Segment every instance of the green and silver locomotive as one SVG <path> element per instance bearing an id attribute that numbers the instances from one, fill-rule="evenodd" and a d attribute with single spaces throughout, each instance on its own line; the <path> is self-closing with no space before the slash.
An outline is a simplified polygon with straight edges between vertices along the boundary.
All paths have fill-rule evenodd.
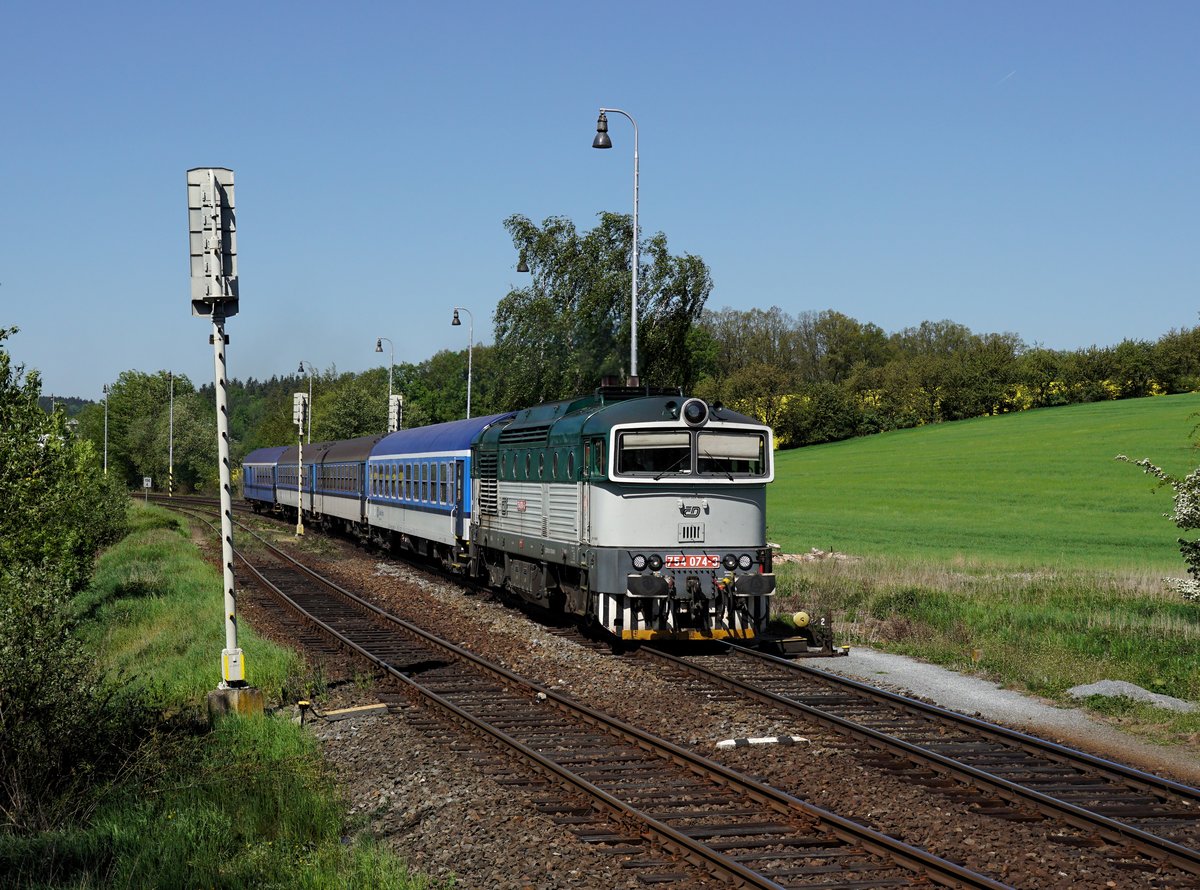
<path id="1" fill-rule="evenodd" d="M 603 386 L 590 396 L 529 408 L 486 428 L 471 446 L 472 507 L 467 555 L 471 572 L 544 608 L 574 614 L 620 641 L 728 639 L 755 640 L 765 630 L 775 583 L 765 524 L 766 485 L 773 479 L 772 429 L 722 406 L 670 392 Z"/>

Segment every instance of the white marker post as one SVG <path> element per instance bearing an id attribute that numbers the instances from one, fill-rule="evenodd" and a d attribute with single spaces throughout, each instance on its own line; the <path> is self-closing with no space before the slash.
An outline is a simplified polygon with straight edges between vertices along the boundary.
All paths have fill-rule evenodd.
<path id="1" fill-rule="evenodd" d="M 209 709 L 212 716 L 233 712 L 247 714 L 263 711 L 261 691 L 250 689 L 245 679 L 243 654 L 237 643 L 236 595 L 233 566 L 232 502 L 227 374 L 225 321 L 238 312 L 238 285 L 233 171 L 223 168 L 196 168 L 187 171 L 192 316 L 211 318 L 216 401 L 221 510 L 222 553 L 226 644 L 222 654 L 222 679 L 216 692 L 209 695 Z"/>
<path id="2" fill-rule="evenodd" d="M 303 521 L 303 489 L 304 473 L 303 454 L 305 421 L 308 415 L 308 399 L 306 394 L 298 391 L 294 394 L 293 413 L 293 419 L 298 428 L 298 459 L 297 482 L 297 515 L 296 536 L 303 536 L 304 532 Z"/>

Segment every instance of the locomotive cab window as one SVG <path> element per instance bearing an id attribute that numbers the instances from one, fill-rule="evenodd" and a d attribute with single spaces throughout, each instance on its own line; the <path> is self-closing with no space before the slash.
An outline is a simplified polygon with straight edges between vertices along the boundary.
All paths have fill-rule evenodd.
<path id="1" fill-rule="evenodd" d="M 735 477 L 758 477 L 767 475 L 767 452 L 766 437 L 760 432 L 702 431 L 698 434 L 697 451 L 697 470 L 701 475 Z"/>
<path id="2" fill-rule="evenodd" d="M 621 433 L 618 438 L 616 468 L 617 473 L 634 475 L 687 474 L 691 473 L 691 432 L 684 430 L 648 430 Z"/>

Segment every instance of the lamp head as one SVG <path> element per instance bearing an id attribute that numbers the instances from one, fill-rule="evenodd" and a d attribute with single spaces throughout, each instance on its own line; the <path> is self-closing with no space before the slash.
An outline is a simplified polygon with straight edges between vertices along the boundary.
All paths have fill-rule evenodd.
<path id="1" fill-rule="evenodd" d="M 377 341 L 375 349 L 376 352 L 381 353 L 382 351 L 382 338 L 377 338 Z"/>
<path id="2" fill-rule="evenodd" d="M 298 372 L 296 372 L 301 374 L 304 373 L 304 364 L 303 360 L 301 360 L 298 367 Z"/>
<path id="3" fill-rule="evenodd" d="M 455 309 L 453 313 L 452 322 L 451 321 L 452 326 L 460 326 L 461 322 L 459 316 L 458 309 Z"/>
<path id="4" fill-rule="evenodd" d="M 520 273 L 528 273 L 529 271 L 524 252 L 522 252 L 520 256 L 516 271 Z"/>
<path id="5" fill-rule="evenodd" d="M 608 124 L 606 114 L 602 111 L 599 115 L 597 123 L 597 132 L 593 142 L 593 148 L 602 149 L 608 149 L 612 148 L 612 143 L 608 133 Z"/>

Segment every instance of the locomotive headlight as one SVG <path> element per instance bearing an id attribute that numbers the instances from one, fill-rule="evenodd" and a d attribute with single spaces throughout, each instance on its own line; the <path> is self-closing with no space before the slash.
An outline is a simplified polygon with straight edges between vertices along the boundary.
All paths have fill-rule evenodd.
<path id="1" fill-rule="evenodd" d="M 722 562 L 723 566 L 728 570 L 733 570 L 737 564 L 738 561 L 736 556 L 732 554 L 727 554 L 723 557 Z"/>
<path id="2" fill-rule="evenodd" d="M 657 572 L 663 567 L 664 562 L 661 556 L 654 554 L 649 557 L 648 563 L 650 570 Z"/>
<path id="3" fill-rule="evenodd" d="M 753 562 L 751 556 L 747 554 L 742 554 L 737 561 L 738 566 L 744 571 L 749 570 L 751 567 Z"/>
<path id="4" fill-rule="evenodd" d="M 633 568 L 638 571 L 641 571 L 645 569 L 647 564 L 647 560 L 645 556 L 641 554 L 633 555 L 632 562 Z"/>
<path id="5" fill-rule="evenodd" d="M 707 404 L 701 399 L 694 398 L 686 400 L 682 408 L 682 417 L 685 423 L 693 427 L 703 425 L 708 418 L 709 413 Z"/>

